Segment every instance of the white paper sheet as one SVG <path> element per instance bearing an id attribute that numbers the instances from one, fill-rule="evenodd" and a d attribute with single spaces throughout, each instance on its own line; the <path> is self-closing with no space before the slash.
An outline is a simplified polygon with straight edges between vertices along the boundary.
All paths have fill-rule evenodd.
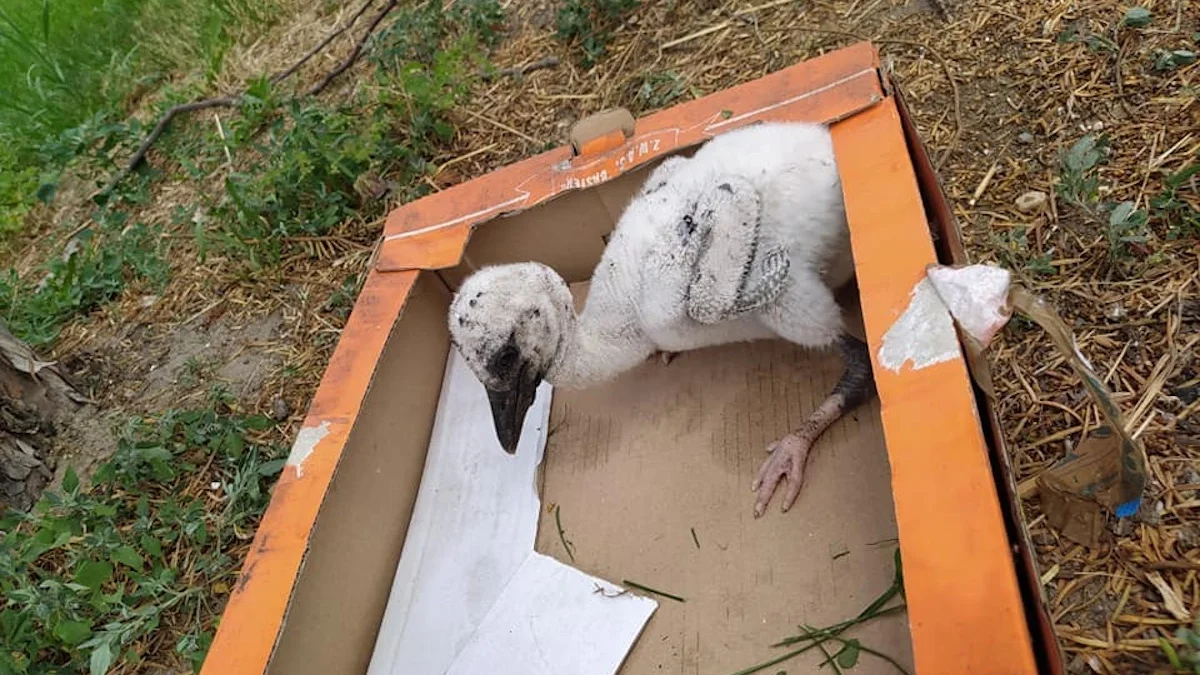
<path id="1" fill-rule="evenodd" d="M 451 349 L 424 472 L 405 543 L 367 675 L 530 674 L 612 675 L 658 604 L 653 600 L 626 595 L 613 599 L 591 594 L 597 583 L 611 592 L 621 590 L 533 552 L 540 506 L 534 479 L 547 440 L 551 387 L 543 383 L 529 411 L 515 457 L 503 452 L 496 437 L 486 392 L 457 351 Z M 578 661 L 572 654 L 586 659 L 587 666 L 557 666 Z M 554 665 L 552 670 L 530 670 L 540 662 Z M 543 641 L 551 641 L 557 646 L 546 652 Z"/>
<path id="2" fill-rule="evenodd" d="M 496 437 L 486 392 L 457 351 L 451 350 L 420 488 L 368 675 L 430 675 L 443 674 L 533 547 L 540 504 L 535 485 L 536 470 L 545 444 L 549 414 L 550 385 L 542 384 L 529 411 L 515 457 L 503 452 Z"/>
<path id="3" fill-rule="evenodd" d="M 627 593 L 621 594 L 621 589 L 541 554 L 531 552 L 445 675 L 611 675 L 616 671 L 658 604 L 653 600 Z"/>

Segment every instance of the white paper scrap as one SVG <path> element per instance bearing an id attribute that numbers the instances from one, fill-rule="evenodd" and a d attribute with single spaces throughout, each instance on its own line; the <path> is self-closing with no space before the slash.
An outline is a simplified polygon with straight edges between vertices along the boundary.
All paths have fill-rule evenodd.
<path id="1" fill-rule="evenodd" d="M 657 601 L 629 593 L 547 556 L 532 552 L 505 588 L 473 636 L 445 675 L 613 675 L 621 665 L 634 642 L 657 607 Z"/>

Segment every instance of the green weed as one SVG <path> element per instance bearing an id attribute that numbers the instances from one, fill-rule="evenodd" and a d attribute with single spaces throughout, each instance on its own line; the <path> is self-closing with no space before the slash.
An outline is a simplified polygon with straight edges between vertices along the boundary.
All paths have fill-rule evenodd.
<path id="1" fill-rule="evenodd" d="M 1058 270 L 1051 262 L 1051 257 L 1043 253 L 1031 255 L 1026 227 L 1019 226 L 1003 230 L 1001 234 L 993 233 L 991 239 L 991 247 L 997 254 L 1001 264 L 1010 269 L 1023 268 L 1033 274 L 1047 276 L 1056 274 Z"/>
<path id="2" fill-rule="evenodd" d="M 1099 168 L 1106 160 L 1109 150 L 1107 137 L 1087 133 L 1060 157 L 1061 177 L 1056 189 L 1065 202 L 1076 207 L 1092 221 L 1101 225 L 1109 248 L 1109 259 L 1116 261 L 1128 258 L 1131 252 L 1130 245 L 1146 243 L 1148 237 L 1146 227 L 1150 214 L 1144 209 L 1136 209 L 1134 203 L 1129 201 L 1115 203 L 1099 200 Z"/>
<path id="3" fill-rule="evenodd" d="M 1178 648 L 1167 639 L 1162 637 L 1158 638 L 1159 645 L 1172 667 L 1178 671 L 1200 675 L 1200 617 L 1196 617 L 1192 626 L 1179 628 L 1176 632 L 1175 638 L 1178 643 Z"/>
<path id="4" fill-rule="evenodd" d="M 661 108 L 667 106 L 687 94 L 689 90 L 686 82 L 679 74 L 671 71 L 644 74 L 640 79 L 640 84 L 634 97 L 636 107 L 641 110 L 648 110 Z"/>
<path id="5" fill-rule="evenodd" d="M 1158 49 L 1153 55 L 1153 66 L 1156 71 L 1170 71 L 1196 62 L 1197 56 L 1195 52 L 1191 50 L 1181 49 L 1168 50 L 1164 49 Z"/>
<path id="6" fill-rule="evenodd" d="M 1087 134 L 1079 140 L 1060 157 L 1061 179 L 1057 187 L 1060 196 L 1076 206 L 1089 207 L 1097 201 L 1099 183 L 1098 168 L 1105 160 L 1109 151 L 1108 139 L 1104 135 Z"/>
<path id="7" fill-rule="evenodd" d="M 1114 205 L 1108 204 L 1103 205 L 1107 211 L 1107 226 L 1105 230 L 1105 235 L 1109 245 L 1109 252 L 1110 258 L 1119 259 L 1127 256 L 1129 252 L 1128 248 L 1130 244 L 1143 244 L 1147 242 L 1146 226 L 1149 214 L 1145 209 L 1136 209 L 1133 201 L 1123 201 Z"/>
<path id="8" fill-rule="evenodd" d="M 292 102 L 287 116 L 273 119 L 265 144 L 258 148 L 265 163 L 253 166 L 252 172 L 230 174 L 224 183 L 228 200 L 216 207 L 214 214 L 220 226 L 212 235 L 228 246 L 239 247 L 251 256 L 254 264 L 267 264 L 279 259 L 282 239 L 299 235 L 323 235 L 361 207 L 354 190 L 355 179 L 370 166 L 381 141 L 380 130 L 376 125 L 364 125 L 347 110 L 329 109 Z M 196 233 L 202 238 L 208 235 L 202 230 Z"/>
<path id="9" fill-rule="evenodd" d="M 133 672 L 146 658 L 172 652 L 198 670 L 213 636 L 212 618 L 234 581 L 239 562 L 231 553 L 252 531 L 269 501 L 269 486 L 285 462 L 280 448 L 246 439 L 272 426 L 267 418 L 232 413 L 228 399 L 216 394 L 204 409 L 171 411 L 156 419 L 136 419 L 123 431 L 114 457 L 99 468 L 86 491 L 74 473 L 68 470 L 60 493 L 47 493 L 29 514 L 12 513 L 0 521 L 0 590 L 4 599 L 0 607 L 0 673 L 49 673 L 82 672 L 101 675 L 119 664 Z"/>
<path id="10" fill-rule="evenodd" d="M 1167 224 L 1170 237 L 1188 236 L 1200 236 L 1200 207 L 1197 202 L 1197 197 L 1200 193 L 1196 186 L 1197 177 L 1200 176 L 1200 160 L 1195 160 L 1179 171 L 1167 174 L 1163 181 L 1163 187 L 1159 194 L 1150 200 L 1151 206 L 1159 217 Z M 1190 193 L 1191 203 L 1187 198 Z"/>
<path id="11" fill-rule="evenodd" d="M 471 86 L 486 63 L 486 47 L 497 39 L 502 16 L 496 0 L 458 2 L 448 11 L 438 2 L 398 10 L 394 21 L 374 39 L 369 59 L 375 64 L 375 85 L 367 95 L 341 107 L 331 108 L 295 100 L 281 106 L 265 81 L 252 85 L 240 119 L 231 123 L 231 143 L 235 153 L 254 152 L 264 159 L 251 173 L 234 173 L 225 182 L 225 201 L 215 205 L 216 231 L 197 233 L 245 256 L 253 265 L 268 265 L 279 259 L 289 237 L 323 235 L 351 217 L 369 218 L 384 205 L 361 198 L 355 184 L 363 175 L 382 176 L 400 189 L 399 198 L 411 198 L 424 193 L 421 179 L 430 169 L 430 160 L 452 141 L 456 133 L 449 114 L 467 100 Z"/>
<path id="12" fill-rule="evenodd" d="M 0 155 L 0 243 L 4 242 L 22 229 L 26 215 L 33 206 L 37 195 L 38 171 L 35 166 L 18 166 L 13 158 Z"/>
<path id="13" fill-rule="evenodd" d="M 606 53 L 607 45 L 611 38 L 611 33 L 631 11 L 638 7 L 640 0 L 568 0 L 559 10 L 557 16 L 557 36 L 561 39 L 577 45 L 581 51 L 580 62 L 585 67 L 590 67 Z"/>
<path id="14" fill-rule="evenodd" d="M 396 18 L 373 38 L 370 59 L 383 69 L 395 71 L 410 63 L 423 64 L 431 62 L 445 45 L 468 37 L 486 47 L 494 47 L 502 37 L 504 15 L 498 0 L 466 0 L 454 3 L 447 11 L 442 0 L 432 0 L 417 7 L 406 7 L 397 11 Z"/>
<path id="15" fill-rule="evenodd" d="M 11 268 L 5 277 L 0 277 L 0 314 L 15 335 L 36 347 L 53 341 L 65 323 L 75 317 L 89 313 L 103 303 L 113 298 L 130 282 L 141 279 L 160 287 L 166 280 L 169 270 L 159 229 L 135 222 L 114 237 L 97 237 L 85 231 L 79 248 L 65 259 L 55 258 L 50 261 L 36 280 L 20 279 Z"/>

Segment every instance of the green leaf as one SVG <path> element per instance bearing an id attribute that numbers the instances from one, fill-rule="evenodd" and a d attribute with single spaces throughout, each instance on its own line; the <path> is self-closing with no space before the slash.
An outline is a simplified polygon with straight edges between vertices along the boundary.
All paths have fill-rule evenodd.
<path id="1" fill-rule="evenodd" d="M 253 415 L 245 418 L 244 423 L 245 428 L 249 430 L 260 431 L 266 430 L 272 428 L 276 423 L 272 418 L 260 415 Z"/>
<path id="2" fill-rule="evenodd" d="M 1183 668 L 1182 664 L 1176 651 L 1167 639 L 1160 636 L 1158 640 L 1160 647 L 1166 656 L 1171 666 L 1178 670 Z"/>
<path id="3" fill-rule="evenodd" d="M 113 568 L 112 564 L 106 561 L 88 561 L 81 564 L 76 571 L 74 578 L 75 582 L 94 590 L 99 588 L 102 584 L 110 579 L 113 573 Z"/>
<path id="4" fill-rule="evenodd" d="M 79 479 L 73 468 L 68 467 L 65 473 L 62 483 L 63 490 L 68 493 L 73 495 L 76 494 L 80 483 Z"/>
<path id="5" fill-rule="evenodd" d="M 94 507 L 93 511 L 95 515 L 103 517 L 111 517 L 116 515 L 117 511 L 117 507 L 112 504 L 99 504 Z"/>
<path id="6" fill-rule="evenodd" d="M 1125 201 L 1116 205 L 1110 214 L 1109 224 L 1113 226 L 1123 225 L 1134 211 L 1134 203 L 1130 201 Z"/>
<path id="7" fill-rule="evenodd" d="M 1133 7 L 1127 11 L 1122 22 L 1125 25 L 1137 28 L 1146 27 L 1151 21 L 1152 14 L 1150 10 L 1142 7 Z"/>
<path id="8" fill-rule="evenodd" d="M 43 41 L 44 43 L 49 44 L 50 23 L 50 4 L 49 0 L 43 0 L 42 5 L 42 11 L 41 22 Z"/>
<path id="9" fill-rule="evenodd" d="M 160 541 L 149 535 L 142 535 L 139 542 L 143 550 L 150 555 L 154 557 L 161 558 L 162 554 L 162 547 Z"/>
<path id="10" fill-rule="evenodd" d="M 53 200 L 58 188 L 58 183 L 53 181 L 49 181 L 40 183 L 35 193 L 35 198 L 43 204 L 47 204 Z"/>
<path id="11" fill-rule="evenodd" d="M 844 668 L 852 668 L 857 664 L 861 649 L 861 645 L 859 641 L 855 639 L 851 639 L 846 641 L 843 647 L 836 656 L 836 660 L 838 665 Z"/>
<path id="12" fill-rule="evenodd" d="M 54 628 L 54 635 L 65 644 L 69 646 L 76 646 L 91 636 L 91 623 L 84 621 L 63 620 L 56 624 Z"/>
<path id="13" fill-rule="evenodd" d="M 898 546 L 894 553 L 894 585 L 898 590 L 902 598 L 906 598 L 904 590 L 903 575 L 903 571 L 900 550 Z"/>
<path id="14" fill-rule="evenodd" d="M 144 559 L 132 547 L 126 546 L 122 546 L 114 551 L 112 555 L 112 561 L 140 571 L 144 564 Z"/>
<path id="15" fill-rule="evenodd" d="M 1065 167 L 1069 170 L 1081 173 L 1085 172 L 1095 167 L 1103 157 L 1102 152 L 1103 142 L 1093 134 L 1087 134 L 1078 140 L 1066 153 L 1063 160 Z"/>
<path id="16" fill-rule="evenodd" d="M 260 476 L 268 477 L 277 475 L 282 469 L 288 460 L 285 458 L 277 458 L 279 459 L 270 460 L 261 464 L 258 468 L 257 471 Z"/>
<path id="17" fill-rule="evenodd" d="M 106 641 L 101 643 L 93 650 L 90 660 L 90 675 L 105 675 L 112 664 L 113 660 L 113 655 L 110 643 Z"/>
<path id="18" fill-rule="evenodd" d="M 1176 68 L 1194 63 L 1197 59 L 1197 55 L 1193 52 L 1189 50 L 1175 50 L 1171 51 L 1161 50 L 1157 50 L 1155 54 L 1154 68 L 1159 71 L 1168 71 Z"/>

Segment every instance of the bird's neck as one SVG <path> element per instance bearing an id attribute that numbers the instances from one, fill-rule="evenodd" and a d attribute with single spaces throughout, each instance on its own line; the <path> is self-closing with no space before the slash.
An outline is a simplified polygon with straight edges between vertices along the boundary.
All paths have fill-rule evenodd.
<path id="1" fill-rule="evenodd" d="M 579 317 L 572 312 L 563 335 L 563 343 L 555 363 L 546 378 L 553 386 L 568 388 L 581 388 L 605 382 L 634 367 L 653 353 L 654 347 L 642 333 L 634 317 L 621 312 L 589 306 Z"/>

